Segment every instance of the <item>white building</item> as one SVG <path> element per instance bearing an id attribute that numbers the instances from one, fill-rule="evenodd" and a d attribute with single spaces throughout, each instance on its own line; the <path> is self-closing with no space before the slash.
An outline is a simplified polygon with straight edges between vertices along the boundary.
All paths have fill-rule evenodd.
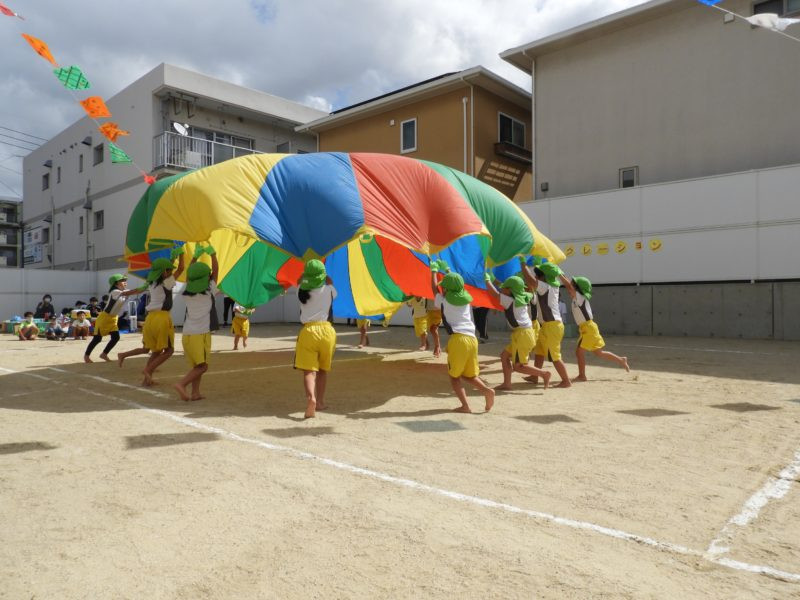
<path id="1" fill-rule="evenodd" d="M 20 253 L 21 242 L 20 223 L 22 210 L 18 199 L 8 197 L 0 196 L 0 268 L 16 267 L 21 266 Z"/>
<path id="2" fill-rule="evenodd" d="M 316 137 L 294 132 L 296 126 L 321 117 L 327 113 L 262 92 L 246 88 L 170 65 L 162 64 L 106 101 L 115 122 L 131 135 L 119 138 L 118 143 L 144 171 L 159 178 L 179 172 L 212 164 L 253 152 L 310 152 L 316 150 Z M 84 117 L 28 155 L 23 161 L 24 181 L 24 238 L 26 267 L 80 270 L 100 270 L 118 268 L 124 249 L 125 232 L 131 212 L 146 188 L 143 177 L 135 166 L 111 163 L 107 141 L 88 117 Z"/>

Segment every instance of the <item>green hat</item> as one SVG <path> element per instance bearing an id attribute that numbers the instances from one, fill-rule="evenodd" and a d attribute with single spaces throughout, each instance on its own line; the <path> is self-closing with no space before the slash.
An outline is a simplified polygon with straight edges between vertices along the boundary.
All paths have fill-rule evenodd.
<path id="1" fill-rule="evenodd" d="M 511 291 L 514 301 L 515 306 L 518 307 L 525 306 L 530 303 L 533 296 L 531 292 L 526 292 L 524 280 L 517 276 L 511 276 L 504 281 L 501 285 L 501 288 L 505 288 Z"/>
<path id="2" fill-rule="evenodd" d="M 543 274 L 546 283 L 551 286 L 558 287 L 561 285 L 559 277 L 563 272 L 561 270 L 557 265 L 548 262 L 542 264 L 537 267 Z"/>
<path id="3" fill-rule="evenodd" d="M 304 272 L 299 284 L 300 289 L 308 291 L 322 287 L 325 283 L 327 275 L 324 263 L 317 259 L 312 259 L 305 263 Z"/>
<path id="4" fill-rule="evenodd" d="M 187 270 L 187 277 L 186 292 L 194 294 L 201 293 L 207 290 L 209 286 L 209 281 L 211 272 L 211 268 L 205 263 L 196 262 L 191 264 Z"/>
<path id="5" fill-rule="evenodd" d="M 148 283 L 154 283 L 165 271 L 175 269 L 172 261 L 166 258 L 158 258 L 152 262 L 150 273 L 149 271 L 146 279 Z"/>
<path id="6" fill-rule="evenodd" d="M 111 289 L 115 288 L 116 284 L 120 281 L 127 281 L 127 276 L 120 274 L 115 274 L 108 278 L 108 282 Z"/>
<path id="7" fill-rule="evenodd" d="M 473 299 L 471 295 L 464 289 L 464 281 L 461 275 L 455 272 L 451 272 L 446 274 L 439 284 L 445 291 L 445 299 L 451 304 L 457 306 L 464 306 L 471 303 Z"/>
<path id="8" fill-rule="evenodd" d="M 587 277 L 573 277 L 573 282 L 583 296 L 587 299 L 591 299 L 592 293 L 592 286 L 591 282 Z"/>

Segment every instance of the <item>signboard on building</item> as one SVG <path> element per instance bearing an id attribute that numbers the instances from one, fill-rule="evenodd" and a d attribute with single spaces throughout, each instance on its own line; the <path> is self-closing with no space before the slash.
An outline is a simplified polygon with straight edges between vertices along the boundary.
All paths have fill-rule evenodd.
<path id="1" fill-rule="evenodd" d="M 41 263 L 43 260 L 43 244 L 34 244 L 32 245 L 26 245 L 24 250 L 23 259 L 24 264 L 32 264 Z"/>

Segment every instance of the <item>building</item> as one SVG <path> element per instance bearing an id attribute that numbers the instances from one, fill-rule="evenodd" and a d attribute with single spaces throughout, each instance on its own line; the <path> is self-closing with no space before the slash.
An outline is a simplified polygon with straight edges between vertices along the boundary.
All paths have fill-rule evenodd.
<path id="1" fill-rule="evenodd" d="M 319 118 L 325 113 L 273 95 L 239 86 L 163 63 L 106 101 L 115 122 L 131 134 L 118 140 L 137 165 L 112 164 L 107 141 L 86 116 L 28 155 L 23 161 L 24 183 L 24 223 L 26 242 L 26 267 L 100 270 L 117 268 L 123 251 L 127 223 L 134 206 L 147 187 L 139 168 L 158 178 L 256 152 L 306 152 L 316 150 L 316 138 L 312 135 L 294 132 L 297 125 Z"/>
<path id="2" fill-rule="evenodd" d="M 529 200 L 532 185 L 530 119 L 531 98 L 529 93 L 482 67 L 478 67 L 443 75 L 340 109 L 326 116 L 297 127 L 297 131 L 317 134 L 319 151 L 372 152 L 399 154 L 444 164 L 470 174 L 490 184 L 516 201 Z"/>
<path id="3" fill-rule="evenodd" d="M 21 266 L 20 255 L 21 257 L 21 244 L 22 240 L 20 223 L 21 219 L 21 206 L 20 201 L 12 198 L 4 197 L 0 197 L 0 268 Z"/>
<path id="4" fill-rule="evenodd" d="M 625 333 L 800 339 L 800 326 L 791 311 L 800 301 L 800 202 L 800 123 L 791 113 L 800 103 L 800 67 L 794 43 L 773 32 L 756 28 L 693 0 L 653 0 L 647 3 L 501 53 L 501 57 L 532 76 L 534 202 L 523 207 L 568 253 L 567 270 L 613 286 L 595 297 L 608 332 Z M 800 10 L 797 0 L 727 0 L 724 7 L 742 15 L 777 11 L 786 16 Z"/>

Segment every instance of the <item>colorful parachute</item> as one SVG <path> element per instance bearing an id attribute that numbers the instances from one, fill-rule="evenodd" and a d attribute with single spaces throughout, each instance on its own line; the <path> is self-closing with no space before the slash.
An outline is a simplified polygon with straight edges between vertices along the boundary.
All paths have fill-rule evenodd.
<path id="1" fill-rule="evenodd" d="M 334 304 L 334 315 L 342 317 L 391 313 L 408 295 L 430 296 L 429 258 L 442 258 L 463 275 L 477 305 L 495 307 L 485 288 L 483 273 L 487 267 L 501 267 L 521 255 L 537 254 L 557 263 L 565 258 L 560 249 L 537 230 L 525 214 L 499 191 L 467 175 L 438 164 L 392 155 L 353 153 L 316 153 L 300 155 L 263 154 L 242 157 L 199 170 L 162 179 L 149 187 L 132 214 L 126 238 L 126 257 L 131 272 L 143 277 L 153 259 L 167 255 L 174 244 L 208 241 L 216 248 L 220 264 L 220 289 L 243 305 L 253 307 L 267 302 L 298 281 L 304 259 L 323 257 L 339 294 Z"/>

